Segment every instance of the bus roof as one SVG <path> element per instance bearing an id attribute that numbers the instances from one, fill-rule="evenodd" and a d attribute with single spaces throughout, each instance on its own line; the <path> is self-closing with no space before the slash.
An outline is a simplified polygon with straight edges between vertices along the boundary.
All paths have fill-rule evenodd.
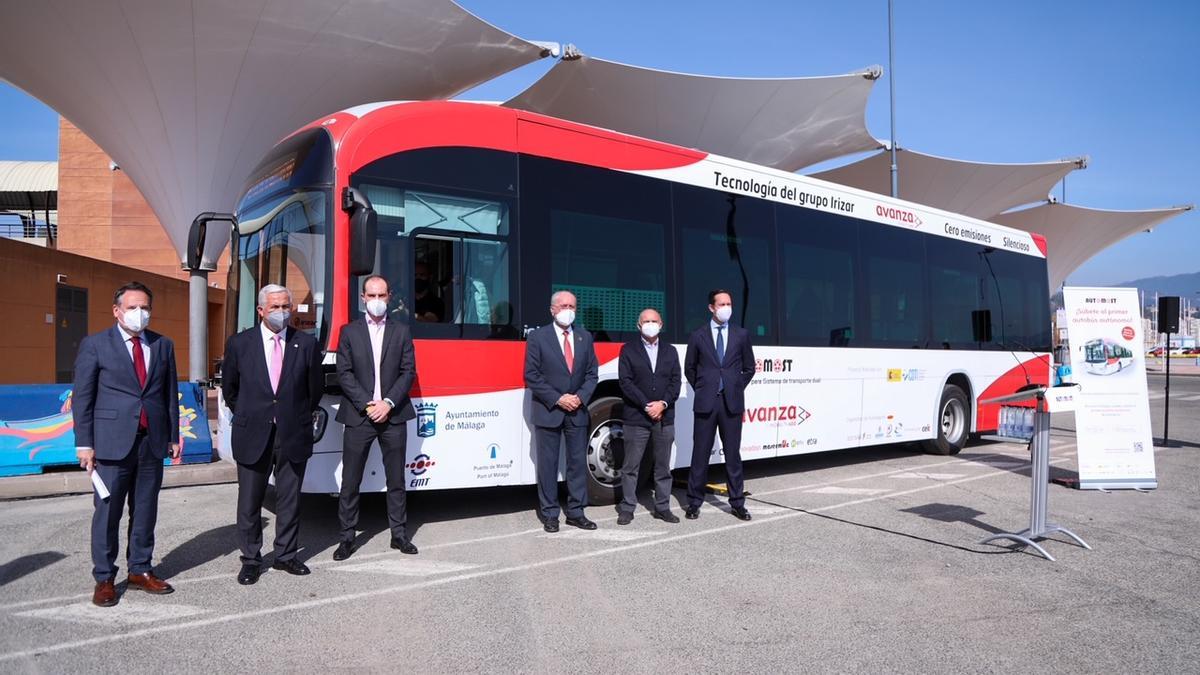
<path id="1" fill-rule="evenodd" d="M 317 120 L 301 130 L 322 126 L 332 137 L 337 152 L 339 173 L 346 176 L 378 158 L 407 150 L 443 146 L 476 147 L 535 155 L 669 180 L 857 218 L 1045 259 L 1047 252 L 1044 236 L 946 211 L 760 165 L 552 117 L 493 104 L 452 101 L 396 101 L 360 105 Z"/>

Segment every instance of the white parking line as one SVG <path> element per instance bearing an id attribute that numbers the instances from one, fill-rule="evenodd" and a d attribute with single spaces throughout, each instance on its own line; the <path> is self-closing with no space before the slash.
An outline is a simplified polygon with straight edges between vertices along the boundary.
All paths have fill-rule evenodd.
<path id="1" fill-rule="evenodd" d="M 963 477 L 963 474 L 945 473 L 906 472 L 908 473 L 895 474 L 890 478 L 897 479 L 919 479 L 943 481 L 948 480 L 952 480 Z"/>
<path id="2" fill-rule="evenodd" d="M 378 598 L 384 595 L 431 588 L 488 577 L 521 572 L 654 546 L 725 532 L 738 528 L 754 527 L 816 513 L 923 492 L 929 490 L 1011 474 L 1007 471 L 1001 470 L 946 482 L 810 509 L 789 511 L 780 515 L 669 536 L 588 551 L 530 563 L 477 571 L 415 583 L 381 588 L 237 613 L 181 622 L 175 622 L 85 639 L 61 642 L 34 648 L 0 654 L 0 661 L 7 661 L 166 632 L 180 632 L 195 628 L 317 608 L 339 603 Z M 1058 463 L 1064 460 L 1052 460 L 1051 464 Z"/>
<path id="3" fill-rule="evenodd" d="M 563 530 L 558 533 L 543 533 L 540 538 L 562 541 L 575 541 L 579 540 L 592 541 L 611 541 L 620 542 L 631 541 L 666 534 L 662 531 L 600 529 L 592 531 L 586 531 L 578 529 Z"/>
<path id="4" fill-rule="evenodd" d="M 362 563 L 334 566 L 333 570 L 342 571 L 378 573 L 399 576 L 422 577 L 459 572 L 480 567 L 482 565 L 406 557 L 402 559 L 395 559 L 375 560 Z"/>
<path id="5" fill-rule="evenodd" d="M 69 605 L 32 610 L 14 614 L 16 616 L 112 626 L 113 624 L 124 625 L 136 625 L 176 620 L 205 613 L 203 608 L 187 605 L 132 601 L 123 599 L 115 608 L 102 608 L 89 603 L 74 603 Z"/>
<path id="6" fill-rule="evenodd" d="M 852 488 L 837 486 L 828 486 L 824 487 L 805 491 L 806 494 L 848 495 L 872 495 L 889 491 L 886 489 L 862 488 Z"/>

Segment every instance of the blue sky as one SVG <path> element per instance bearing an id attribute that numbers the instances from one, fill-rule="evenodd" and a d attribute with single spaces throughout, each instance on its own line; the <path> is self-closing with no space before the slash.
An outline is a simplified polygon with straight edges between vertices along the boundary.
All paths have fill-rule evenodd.
<path id="1" fill-rule="evenodd" d="M 1067 177 L 1067 202 L 1099 208 L 1142 209 L 1200 202 L 1200 79 L 1196 72 L 1200 64 L 1200 3 L 1187 1 L 1128 2 L 895 0 L 897 137 L 902 146 L 933 154 L 978 161 L 1021 162 L 1090 155 L 1090 166 Z M 868 128 L 877 138 L 889 137 L 886 0 L 710 2 L 706 1 L 513 2 L 509 0 L 460 0 L 463 6 L 501 28 L 527 39 L 573 43 L 590 56 L 663 69 L 724 76 L 778 77 L 840 74 L 875 64 L 885 66 L 885 76 L 876 86 L 867 109 Z M 1192 211 L 1106 250 L 1079 269 L 1067 282 L 1080 285 L 1114 284 L 1146 276 L 1200 271 L 1200 213 Z M 0 159 L 56 159 L 58 118 L 44 106 L 6 85 L 0 85 L 0 106 L 8 129 L 0 135 Z M 553 65 L 547 59 L 480 86 L 465 96 L 501 101 L 517 93 Z"/>

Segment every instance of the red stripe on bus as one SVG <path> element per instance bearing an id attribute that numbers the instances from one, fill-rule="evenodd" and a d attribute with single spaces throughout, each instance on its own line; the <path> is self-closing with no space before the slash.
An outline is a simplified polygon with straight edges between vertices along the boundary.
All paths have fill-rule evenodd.
<path id="1" fill-rule="evenodd" d="M 1002 375 L 976 397 L 976 401 L 1012 394 L 1027 383 L 1026 372 L 1031 383 L 1045 386 L 1049 385 L 1049 367 L 1050 355 L 1046 354 L 1023 362 Z M 980 431 L 993 431 L 998 428 L 999 404 L 978 404 L 976 411 L 976 429 Z M 1015 403 L 1010 405 L 1028 405 L 1021 403 Z"/>
<path id="2" fill-rule="evenodd" d="M 1048 246 L 1046 238 L 1042 235 L 1030 232 L 1030 234 L 1035 244 L 1042 254 L 1044 256 L 1048 256 Z"/>
<path id="3" fill-rule="evenodd" d="M 417 372 L 417 379 L 411 391 L 411 397 L 433 397 L 490 393 L 524 389 L 525 342 L 492 340 L 418 339 L 414 342 Z M 618 357 L 621 343 L 595 343 L 595 350 L 599 364 L 605 365 Z"/>

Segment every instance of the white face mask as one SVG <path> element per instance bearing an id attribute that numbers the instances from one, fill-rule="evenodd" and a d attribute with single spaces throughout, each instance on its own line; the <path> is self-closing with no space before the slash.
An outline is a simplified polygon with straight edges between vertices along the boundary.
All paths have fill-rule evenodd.
<path id="1" fill-rule="evenodd" d="M 732 315 L 732 306 L 726 305 L 728 306 L 722 306 L 717 308 L 715 314 L 716 318 L 722 323 L 728 322 Z"/>
<path id="2" fill-rule="evenodd" d="M 661 323 L 650 321 L 642 324 L 640 329 L 643 336 L 650 339 L 657 337 L 661 329 Z"/>
<path id="3" fill-rule="evenodd" d="M 139 333 L 147 327 L 150 319 L 150 315 L 149 311 L 139 308 L 126 310 L 122 316 L 122 323 L 127 330 L 133 333 Z"/>
<path id="4" fill-rule="evenodd" d="M 571 326 L 575 319 L 575 311 L 571 309 L 561 309 L 554 317 L 556 323 L 564 328 Z"/>
<path id="5" fill-rule="evenodd" d="M 378 318 L 385 315 L 387 308 L 387 303 L 383 300 L 375 298 L 367 301 L 366 306 L 367 312 L 373 317 Z"/>
<path id="6" fill-rule="evenodd" d="M 277 333 L 283 330 L 290 318 L 291 314 L 288 310 L 277 310 L 266 314 L 264 320 L 270 330 Z"/>

